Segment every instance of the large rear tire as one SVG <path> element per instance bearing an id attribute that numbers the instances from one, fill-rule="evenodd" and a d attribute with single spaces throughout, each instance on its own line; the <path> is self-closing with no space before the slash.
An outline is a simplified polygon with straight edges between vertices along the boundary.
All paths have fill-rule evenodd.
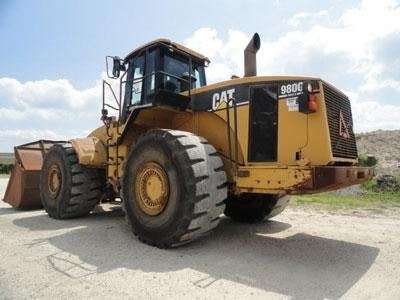
<path id="1" fill-rule="evenodd" d="M 290 196 L 282 196 L 263 194 L 243 194 L 239 196 L 231 196 L 227 199 L 224 214 L 234 220 L 234 221 L 246 223 L 254 223 L 263 221 L 263 220 L 272 218 L 281 213 L 289 203 L 290 199 Z"/>
<path id="2" fill-rule="evenodd" d="M 205 139 L 188 132 L 169 130 L 151 130 L 140 138 L 129 154 L 125 166 L 122 184 L 122 192 L 123 206 L 134 233 L 144 243 L 161 248 L 175 247 L 192 241 L 206 234 L 216 227 L 224 210 L 227 194 L 226 175 L 223 168 L 223 164 L 214 147 L 208 143 Z"/>
<path id="3" fill-rule="evenodd" d="M 97 169 L 87 168 L 79 164 L 77 156 L 71 144 L 67 143 L 62 145 L 55 145 L 46 153 L 43 164 L 40 181 L 40 188 L 41 200 L 44 208 L 50 217 L 57 219 L 64 219 L 84 216 L 88 214 L 99 202 L 103 194 L 105 179 L 104 171 Z"/>

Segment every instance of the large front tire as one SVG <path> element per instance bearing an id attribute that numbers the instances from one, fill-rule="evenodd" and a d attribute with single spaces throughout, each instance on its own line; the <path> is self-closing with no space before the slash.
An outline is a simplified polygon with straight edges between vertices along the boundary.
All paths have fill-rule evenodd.
<path id="1" fill-rule="evenodd" d="M 124 209 L 134 232 L 142 242 L 161 248 L 174 247 L 194 240 L 209 232 L 218 225 L 220 216 L 223 212 L 225 207 L 224 201 L 227 196 L 226 175 L 223 169 L 223 164 L 214 147 L 208 143 L 205 139 L 188 132 L 169 130 L 152 130 L 141 137 L 128 155 L 122 183 L 122 196 Z"/>
<path id="2" fill-rule="evenodd" d="M 41 200 L 44 208 L 50 217 L 57 219 L 64 219 L 85 216 L 98 204 L 103 194 L 103 189 L 105 181 L 104 170 L 86 168 L 78 163 L 78 158 L 71 144 L 66 143 L 61 145 L 55 145 L 46 153 L 43 164 L 40 181 L 40 188 Z"/>

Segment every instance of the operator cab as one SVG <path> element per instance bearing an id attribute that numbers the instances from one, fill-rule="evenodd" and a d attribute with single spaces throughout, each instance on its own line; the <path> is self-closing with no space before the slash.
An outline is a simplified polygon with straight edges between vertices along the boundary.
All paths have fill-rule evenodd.
<path id="1" fill-rule="evenodd" d="M 190 90 L 196 88 L 206 85 L 205 68 L 209 62 L 208 58 L 183 46 L 165 39 L 159 39 L 145 45 L 134 50 L 126 56 L 123 60 L 113 56 L 113 69 L 111 78 L 116 78 L 120 77 L 120 71 L 124 71 L 120 79 L 124 91 L 122 107 L 122 119 L 125 119 L 130 111 L 141 108 L 156 105 L 166 105 L 186 109 L 190 104 Z"/>

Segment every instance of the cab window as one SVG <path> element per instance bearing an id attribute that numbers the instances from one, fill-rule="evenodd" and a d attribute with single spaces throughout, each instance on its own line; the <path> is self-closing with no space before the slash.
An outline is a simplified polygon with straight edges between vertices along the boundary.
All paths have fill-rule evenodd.
<path id="1" fill-rule="evenodd" d="M 156 59 L 157 51 L 158 50 L 154 49 L 150 51 L 149 52 L 147 62 L 147 84 L 146 82 L 147 90 L 147 95 L 145 96 L 151 96 L 153 95 L 155 91 L 156 69 Z"/>
<path id="2" fill-rule="evenodd" d="M 192 88 L 200 87 L 205 85 L 205 80 L 204 67 L 198 65 L 194 62 L 192 62 L 192 68 L 189 75 L 189 64 L 188 60 L 183 58 L 173 57 L 169 55 L 164 55 L 164 70 L 165 74 L 164 79 L 164 85 L 165 89 L 171 92 L 178 93 L 185 91 L 189 89 L 189 81 L 188 83 L 190 76 L 192 82 Z"/>
<path id="3" fill-rule="evenodd" d="M 131 105 L 137 105 L 141 104 L 142 99 L 143 83 L 144 69 L 145 63 L 144 55 L 135 58 L 132 60 L 131 79 L 132 77 L 131 99 Z"/>
<path id="4" fill-rule="evenodd" d="M 205 73 L 204 66 L 198 66 L 194 65 L 194 72 L 196 79 L 195 87 L 198 88 L 206 85 L 205 78 Z"/>

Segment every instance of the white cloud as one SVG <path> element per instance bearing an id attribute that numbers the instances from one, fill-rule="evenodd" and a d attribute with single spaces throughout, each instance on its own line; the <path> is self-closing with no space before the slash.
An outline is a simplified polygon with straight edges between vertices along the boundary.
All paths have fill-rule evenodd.
<path id="1" fill-rule="evenodd" d="M 100 119 L 102 96 L 102 79 L 106 78 L 106 74 L 102 72 L 101 77 L 92 87 L 82 90 L 76 89 L 67 79 L 51 80 L 42 80 L 21 82 L 13 78 L 0 78 L 0 151 L 10 151 L 14 145 L 20 144 L 43 138 L 63 140 L 85 136 L 95 128 L 102 125 Z M 116 106 L 112 96 L 111 91 L 107 86 L 106 91 L 106 102 Z M 107 79 L 118 96 L 119 94 L 119 81 Z M 109 114 L 114 115 L 117 113 L 109 109 Z"/>
<path id="2" fill-rule="evenodd" d="M 185 40 L 185 45 L 209 57 L 212 61 L 207 70 L 207 79 L 209 83 L 229 79 L 233 75 L 240 75 L 243 71 L 243 50 L 250 38 L 250 36 L 242 32 L 234 30 L 228 30 L 228 40 L 224 41 L 218 37 L 218 33 L 217 30 L 209 28 L 201 28 L 194 32 L 192 36 Z"/>
<path id="3" fill-rule="evenodd" d="M 376 68 L 372 51 L 374 44 L 379 40 L 396 32 L 400 32 L 400 8 L 395 1 L 387 0 L 380 1 L 364 0 L 359 7 L 348 10 L 344 12 L 335 26 L 320 26 L 319 18 L 329 17 L 327 9 L 314 14 L 303 12 L 299 13 L 289 20 L 306 18 L 313 15 L 318 17 L 312 17 L 311 28 L 304 30 L 299 29 L 288 32 L 275 40 L 263 40 L 261 49 L 258 55 L 260 71 L 264 73 L 281 73 L 291 71 L 295 65 L 303 65 L 311 60 L 316 53 L 323 55 L 344 55 L 352 60 L 352 65 L 342 67 L 350 67 L 349 71 L 359 72 L 360 66 L 364 75 Z M 242 70 L 243 50 L 251 35 L 234 30 L 228 30 L 228 38 L 224 40 L 218 36 L 218 32 L 214 29 L 208 28 L 201 28 L 185 41 L 186 45 L 208 55 L 218 63 L 222 63 L 230 68 L 232 72 L 237 73 Z M 218 78 L 222 80 L 227 78 Z"/>
<path id="4" fill-rule="evenodd" d="M 301 12 L 295 15 L 286 22 L 295 27 L 294 31 L 287 32 L 276 39 L 270 40 L 263 38 L 257 60 L 259 75 L 276 74 L 310 75 L 321 77 L 340 88 L 345 89 L 358 100 L 353 102 L 353 109 L 355 117 L 355 126 L 357 131 L 366 131 L 374 129 L 386 129 L 400 128 L 400 106 L 382 103 L 382 99 L 376 99 L 377 92 L 389 88 L 395 90 L 400 98 L 400 78 L 386 78 L 385 69 L 378 56 L 375 52 L 377 46 L 382 40 L 400 32 L 400 8 L 397 1 L 387 0 L 380 1 L 363 0 L 359 6 L 351 9 L 345 10 L 337 21 L 331 22 L 330 10 L 323 10 L 317 13 Z M 243 75 L 243 50 L 252 35 L 234 30 L 229 30 L 227 38 L 223 39 L 215 29 L 198 29 L 186 42 L 188 46 L 201 51 L 205 49 L 210 55 L 212 62 L 207 71 L 207 76 L 210 82 L 226 80 L 233 74 Z M 400 45 L 400 40 L 395 44 Z"/>
<path id="5" fill-rule="evenodd" d="M 0 132 L 0 142 L 3 141 L 10 139 L 26 140 L 26 142 L 42 139 L 59 140 L 63 140 L 67 139 L 67 135 L 65 135 L 59 134 L 51 130 L 44 130 L 26 129 L 24 130 L 18 129 L 14 130 L 4 130 Z"/>
<path id="6" fill-rule="evenodd" d="M 0 107 L 0 120 L 4 121 L 15 120 L 22 120 L 26 118 L 26 114 L 22 111 L 12 108 L 6 108 Z"/>
<path id="7" fill-rule="evenodd" d="M 391 79 L 382 80 L 378 80 L 375 78 L 370 78 L 365 84 L 360 87 L 360 91 L 365 92 L 374 91 L 383 89 L 388 88 L 394 89 L 400 91 L 400 82 L 399 80 Z"/>
<path id="8" fill-rule="evenodd" d="M 231 68 L 230 68 L 226 65 L 222 63 L 212 63 L 207 69 L 207 83 L 211 83 L 219 81 L 222 78 L 226 79 L 230 78 L 233 74 Z"/>
<path id="9" fill-rule="evenodd" d="M 88 132 L 100 125 L 101 93 L 101 81 L 99 80 L 93 87 L 82 90 L 76 89 L 69 81 L 64 79 L 54 80 L 47 80 L 29 81 L 24 83 L 12 78 L 0 78 L 0 151 L 10 151 L 12 146 L 43 138 L 64 140 L 76 137 L 86 136 Z"/>
<path id="10" fill-rule="evenodd" d="M 302 11 L 285 21 L 292 29 L 276 38 L 262 36 L 262 45 L 257 57 L 259 75 L 277 74 L 312 75 L 320 77 L 345 90 L 352 100 L 356 131 L 399 128 L 400 106 L 393 101 L 384 103 L 380 95 L 389 90 L 400 97 L 400 78 L 396 77 L 395 66 L 384 60 L 377 51 L 378 46 L 386 50 L 388 45 L 393 49 L 389 53 L 397 53 L 395 48 L 400 46 L 400 9 L 398 1 L 390 0 L 375 1 L 371 0 L 364 0 L 356 7 L 343 11 L 338 19 L 333 16 L 333 7 L 317 12 Z M 13 145 L 41 138 L 61 139 L 84 136 L 95 127 L 101 125 L 99 120 L 101 104 L 101 79 L 90 88 L 79 90 L 66 79 L 21 82 L 13 78 L 0 78 L 0 151 L 10 151 Z M 250 33 L 231 29 L 222 33 L 213 28 L 205 27 L 197 30 L 184 41 L 186 45 L 209 57 L 213 61 L 207 69 L 207 78 L 209 83 L 228 79 L 234 74 L 239 76 L 243 75 L 243 50 L 251 37 Z M 111 81 L 112 85 L 118 94 L 117 81 Z M 107 94 L 111 102 L 111 93 Z M 107 77 L 102 73 L 101 78 Z M 381 40 L 388 43 L 381 44 Z"/>
<path id="11" fill-rule="evenodd" d="M 219 50 L 223 45 L 222 40 L 217 37 L 217 30 L 211 28 L 205 27 L 197 30 L 193 33 L 191 37 L 190 37 L 184 42 L 192 48 L 195 49 L 204 55 L 210 58 L 214 58 Z"/>
<path id="12" fill-rule="evenodd" d="M 67 140 L 69 137 L 66 135 L 60 134 L 48 129 L 48 130 L 24 129 L 14 129 L 10 130 L 0 130 L 0 152 L 7 152 L 12 151 L 12 147 L 15 145 L 18 145 L 34 141 L 42 139 L 57 140 Z"/>
<path id="13" fill-rule="evenodd" d="M 5 105 L 15 106 L 22 108 L 30 108 L 35 107 L 39 108 L 44 106 L 54 108 L 58 108 L 81 109 L 94 104 L 95 99 L 98 99 L 100 95 L 100 90 L 97 84 L 95 87 L 80 91 L 74 88 L 70 82 L 67 79 L 30 81 L 22 83 L 15 79 L 11 78 L 0 78 L 0 99 L 4 99 Z"/>
<path id="14" fill-rule="evenodd" d="M 383 105 L 375 101 L 362 101 L 353 103 L 352 107 L 353 117 L 354 115 L 355 130 L 360 132 L 364 132 L 381 129 L 399 129 L 400 111 L 400 106 L 390 105 Z"/>
<path id="15" fill-rule="evenodd" d="M 329 14 L 327 10 L 322 10 L 320 11 L 315 13 L 303 12 L 297 13 L 287 21 L 287 24 L 291 26 L 296 28 L 305 23 L 314 23 L 322 21 L 327 21 L 325 20 L 329 19 Z"/>

